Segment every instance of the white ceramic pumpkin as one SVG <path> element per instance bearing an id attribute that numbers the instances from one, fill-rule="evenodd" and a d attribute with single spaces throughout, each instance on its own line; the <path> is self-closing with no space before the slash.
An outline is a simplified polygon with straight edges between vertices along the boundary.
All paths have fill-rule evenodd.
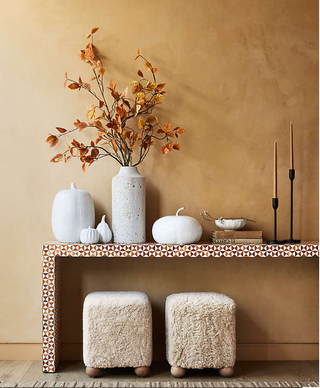
<path id="1" fill-rule="evenodd" d="M 90 227 L 82 230 L 80 234 L 80 239 L 81 243 L 88 244 L 94 244 L 98 242 L 99 240 L 99 232 L 95 229 Z"/>
<path id="2" fill-rule="evenodd" d="M 73 182 L 70 190 L 63 190 L 57 193 L 53 202 L 52 215 L 52 229 L 56 239 L 61 242 L 80 242 L 80 233 L 82 229 L 95 226 L 95 212 L 94 205 L 91 195 L 86 191 L 77 189 Z"/>
<path id="3" fill-rule="evenodd" d="M 96 228 L 99 233 L 99 242 L 103 243 L 107 243 L 111 241 L 112 237 L 112 233 L 108 225 L 105 221 L 105 216 L 104 214 L 101 221 L 98 225 L 97 228 Z"/>
<path id="4" fill-rule="evenodd" d="M 202 228 L 199 222 L 194 218 L 187 216 L 180 216 L 179 212 L 185 208 L 181 207 L 177 212 L 175 216 L 169 216 L 163 217 L 159 219 L 153 224 L 152 233 L 154 239 L 157 243 L 164 244 L 179 244 L 179 245 L 195 243 L 199 241 L 202 235 Z"/>

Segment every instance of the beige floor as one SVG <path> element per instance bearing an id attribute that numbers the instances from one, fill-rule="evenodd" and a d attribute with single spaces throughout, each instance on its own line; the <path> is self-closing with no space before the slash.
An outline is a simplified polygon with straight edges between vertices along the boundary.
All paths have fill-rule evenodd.
<path id="1" fill-rule="evenodd" d="M 227 381 L 237 380 L 250 382 L 281 381 L 286 381 L 293 382 L 297 381 L 308 382 L 319 380 L 319 365 L 317 361 L 239 361 L 236 365 L 234 376 Z M 60 364 L 56 373 L 42 373 L 41 368 L 41 361 L 0 361 L 0 382 L 14 381 L 16 382 L 45 381 L 49 382 L 56 381 L 79 381 L 83 382 L 88 381 L 93 381 L 85 373 L 85 369 L 83 363 L 79 361 L 65 361 Z M 94 381 L 123 381 L 130 382 L 139 381 L 139 378 L 135 376 L 133 369 L 117 369 L 107 370 L 105 374 Z M 158 381 L 163 382 L 178 381 L 169 374 L 169 366 L 164 362 L 155 362 L 152 366 L 150 375 L 142 381 Z M 197 381 L 201 382 L 210 381 L 222 381 L 223 379 L 216 370 L 209 370 L 199 371 L 194 370 L 188 372 L 183 379 L 179 379 L 179 381 Z"/>

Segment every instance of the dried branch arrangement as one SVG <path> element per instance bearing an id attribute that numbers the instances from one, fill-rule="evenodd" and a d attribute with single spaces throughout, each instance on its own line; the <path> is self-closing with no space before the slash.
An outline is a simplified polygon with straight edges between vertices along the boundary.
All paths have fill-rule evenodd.
<path id="1" fill-rule="evenodd" d="M 147 75 L 140 70 L 137 72 L 139 79 L 130 82 L 132 96 L 129 98 L 129 86 L 120 94 L 116 89 L 116 84 L 113 80 L 106 89 L 104 83 L 105 70 L 100 59 L 95 52 L 93 41 L 94 34 L 99 30 L 95 28 L 86 36 L 86 40 L 91 38 L 91 43 L 87 44 L 86 48 L 80 52 L 79 56 L 82 61 L 89 64 L 93 74 L 92 80 L 96 85 L 96 93 L 90 84 L 82 81 L 80 76 L 77 81 L 69 78 L 66 71 L 64 86 L 72 90 L 84 90 L 92 95 L 95 100 L 95 104 L 91 104 L 86 114 L 87 122 L 77 119 L 74 123 L 75 127 L 69 130 L 61 127 L 55 127 L 59 134 L 50 134 L 46 141 L 52 147 L 56 145 L 61 137 L 76 131 L 80 132 L 87 128 L 95 128 L 97 132 L 94 138 L 88 146 L 73 139 L 65 152 L 56 154 L 50 161 L 56 163 L 62 161 L 68 162 L 72 157 L 77 157 L 82 163 L 83 171 L 94 162 L 105 157 L 110 157 L 118 162 L 122 166 L 136 166 L 142 163 L 157 140 L 167 142 L 161 149 L 163 156 L 173 150 L 180 150 L 180 143 L 173 141 L 186 131 L 180 127 L 171 128 L 170 121 L 164 125 L 159 124 L 157 116 L 151 115 L 156 105 L 161 104 L 166 92 L 163 89 L 166 84 L 157 82 L 156 75 L 157 69 L 144 57 L 139 52 L 135 59 L 143 59 Z M 133 149 L 138 147 L 137 160 L 133 160 Z M 106 92 L 110 93 L 112 99 L 110 104 L 107 100 Z M 137 120 L 137 125 L 132 125 L 133 120 Z"/>

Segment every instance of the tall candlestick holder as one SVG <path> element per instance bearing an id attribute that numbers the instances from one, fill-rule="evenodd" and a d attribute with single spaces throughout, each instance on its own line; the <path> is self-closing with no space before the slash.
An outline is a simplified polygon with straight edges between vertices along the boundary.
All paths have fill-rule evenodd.
<path id="1" fill-rule="evenodd" d="M 267 244 L 283 244 L 283 241 L 281 241 L 277 240 L 277 216 L 278 202 L 278 198 L 273 198 L 272 201 L 272 206 L 274 210 L 274 239 L 270 241 L 267 241 Z"/>
<path id="2" fill-rule="evenodd" d="M 290 221 L 290 239 L 286 240 L 283 241 L 286 243 L 297 244 L 301 242 L 300 240 L 293 239 L 293 182 L 295 178 L 295 169 L 289 169 L 289 178 L 291 182 L 291 202 Z"/>

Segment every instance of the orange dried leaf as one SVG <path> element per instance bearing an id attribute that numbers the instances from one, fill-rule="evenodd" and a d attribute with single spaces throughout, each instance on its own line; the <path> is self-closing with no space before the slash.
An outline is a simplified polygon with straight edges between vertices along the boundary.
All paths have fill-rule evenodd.
<path id="1" fill-rule="evenodd" d="M 162 94 L 156 94 L 154 97 L 154 101 L 157 102 L 164 98 L 164 95 Z"/>
<path id="2" fill-rule="evenodd" d="M 100 130 L 105 131 L 105 130 L 101 122 L 102 121 L 97 120 L 94 122 L 94 126 Z"/>
<path id="3" fill-rule="evenodd" d="M 117 150 L 117 147 L 115 139 L 112 138 L 111 140 L 112 146 L 112 147 L 116 153 Z"/>
<path id="4" fill-rule="evenodd" d="M 136 133 L 134 137 L 134 140 L 137 141 L 142 139 L 142 137 L 140 133 Z"/>
<path id="5" fill-rule="evenodd" d="M 102 76 L 105 74 L 105 68 L 101 67 L 98 69 L 98 73 L 101 77 Z"/>
<path id="6" fill-rule="evenodd" d="M 86 166 L 84 162 L 82 165 L 82 169 L 84 173 L 86 170 Z"/>
<path id="7" fill-rule="evenodd" d="M 180 145 L 177 143 L 172 143 L 173 149 L 178 150 L 180 150 Z"/>
<path id="8" fill-rule="evenodd" d="M 110 84 L 109 88 L 114 91 L 116 86 L 116 83 L 112 80 L 110 83 Z"/>
<path id="9" fill-rule="evenodd" d="M 100 100 L 99 102 L 99 106 L 101 109 L 104 105 L 104 102 Z"/>
<path id="10" fill-rule="evenodd" d="M 93 34 L 98 31 L 99 28 L 93 28 L 91 32 L 91 34 Z"/>
<path id="11" fill-rule="evenodd" d="M 143 77 L 143 74 L 141 70 L 140 70 L 136 73 L 141 77 Z"/>
<path id="12" fill-rule="evenodd" d="M 56 127 L 56 128 L 60 133 L 64 133 L 68 131 L 67 130 L 63 128 L 59 127 Z"/>
<path id="13" fill-rule="evenodd" d="M 91 61 L 93 61 L 95 56 L 93 49 L 93 47 L 91 43 L 90 43 L 86 46 L 85 53 L 85 59 Z"/>
<path id="14" fill-rule="evenodd" d="M 74 139 L 73 140 L 71 143 L 75 148 L 79 149 L 80 147 L 80 143 Z"/>
<path id="15" fill-rule="evenodd" d="M 50 133 L 50 135 L 46 140 L 47 143 L 49 144 L 50 148 L 54 146 L 58 143 L 59 139 L 54 135 L 51 135 Z"/>
<path id="16" fill-rule="evenodd" d="M 62 161 L 63 157 L 63 154 L 60 153 L 56 155 L 49 161 L 55 163 Z"/>
<path id="17" fill-rule="evenodd" d="M 139 48 L 138 47 L 137 53 L 139 56 L 140 52 Z"/>
<path id="18" fill-rule="evenodd" d="M 80 132 L 84 129 L 88 127 L 88 126 L 85 122 L 82 122 L 78 123 L 77 128 L 79 129 L 79 133 Z"/>
<path id="19" fill-rule="evenodd" d="M 91 155 L 94 159 L 95 158 L 97 157 L 99 153 L 99 149 L 95 148 L 93 150 L 92 148 Z"/>
<path id="20" fill-rule="evenodd" d="M 165 85 L 165 83 L 161 83 L 163 84 L 158 84 L 157 89 L 159 91 L 163 89 Z"/>
<path id="21" fill-rule="evenodd" d="M 183 128 L 179 127 L 175 127 L 173 130 L 173 131 L 176 135 L 180 135 L 186 132 Z"/>
<path id="22" fill-rule="evenodd" d="M 131 148 L 134 148 L 136 144 L 136 141 L 133 141 L 131 144 Z"/>
<path id="23" fill-rule="evenodd" d="M 151 123 L 155 121 L 158 121 L 156 116 L 149 116 L 146 121 L 147 123 Z"/>
<path id="24" fill-rule="evenodd" d="M 70 154 L 73 156 L 73 148 L 72 148 L 67 144 Z"/>
<path id="25" fill-rule="evenodd" d="M 144 61 L 144 65 L 146 69 L 152 72 L 152 68 L 153 70 L 151 63 L 147 61 Z"/>
<path id="26" fill-rule="evenodd" d="M 81 77 L 79 76 L 78 82 L 81 86 L 83 84 L 82 81 Z"/>
<path id="27" fill-rule="evenodd" d="M 91 37 L 91 34 L 86 34 L 85 39 L 87 39 Z"/>
<path id="28" fill-rule="evenodd" d="M 157 68 L 153 68 L 152 71 L 154 74 L 157 72 Z"/>
<path id="29" fill-rule="evenodd" d="M 72 89 L 73 90 L 79 89 L 81 87 L 77 84 L 79 83 L 73 83 L 69 85 L 68 84 L 68 88 Z"/>
<path id="30" fill-rule="evenodd" d="M 143 118 L 139 118 L 138 123 L 138 128 L 142 130 L 145 125 L 145 120 L 144 122 Z"/>
<path id="31" fill-rule="evenodd" d="M 122 132 L 121 136 L 123 140 L 126 140 L 128 138 L 129 140 L 132 136 L 132 130 L 128 129 L 126 129 Z"/>
<path id="32" fill-rule="evenodd" d="M 162 154 L 165 156 L 169 151 L 169 147 L 168 149 L 167 145 L 166 145 L 161 148 Z"/>
<path id="33" fill-rule="evenodd" d="M 175 137 L 175 134 L 172 132 L 168 133 L 167 132 L 167 136 L 173 138 Z"/>
<path id="34" fill-rule="evenodd" d="M 163 129 L 165 133 L 168 133 L 169 132 L 171 127 L 171 123 L 169 121 L 168 123 L 164 125 Z"/>
<path id="35" fill-rule="evenodd" d="M 96 116 L 96 112 L 94 108 L 92 109 L 90 109 L 86 114 L 86 116 L 87 120 L 91 120 L 95 118 Z"/>

